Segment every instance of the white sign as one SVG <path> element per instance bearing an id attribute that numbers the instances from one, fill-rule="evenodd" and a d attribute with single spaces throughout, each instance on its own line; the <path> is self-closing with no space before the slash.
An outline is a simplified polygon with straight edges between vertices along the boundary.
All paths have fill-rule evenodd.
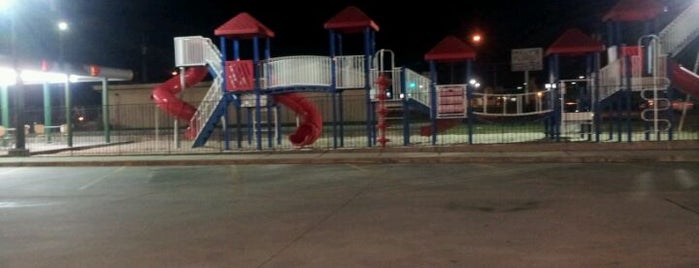
<path id="1" fill-rule="evenodd" d="M 511 52 L 511 66 L 512 71 L 534 71 L 543 70 L 543 48 L 526 48 L 524 49 L 513 49 Z"/>

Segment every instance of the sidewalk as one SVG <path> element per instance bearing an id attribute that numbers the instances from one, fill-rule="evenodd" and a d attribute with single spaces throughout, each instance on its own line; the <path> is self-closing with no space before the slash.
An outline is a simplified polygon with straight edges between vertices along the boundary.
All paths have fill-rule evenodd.
<path id="1" fill-rule="evenodd" d="M 442 163 L 555 163 L 634 162 L 651 164 L 665 162 L 699 162 L 699 141 L 674 141 L 668 142 L 608 143 L 603 144 L 591 143 L 514 144 L 492 145 L 466 145 L 442 147 L 405 147 L 311 151 L 247 152 L 229 152 L 210 154 L 139 155 L 125 156 L 71 156 L 35 155 L 28 157 L 0 157 L 0 166 L 154 166 L 209 165 L 289 164 L 361 164 L 418 163 L 423 164 Z"/>

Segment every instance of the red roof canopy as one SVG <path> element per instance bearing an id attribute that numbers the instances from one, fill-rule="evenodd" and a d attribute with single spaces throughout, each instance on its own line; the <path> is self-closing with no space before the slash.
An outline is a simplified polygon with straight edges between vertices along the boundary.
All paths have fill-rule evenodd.
<path id="1" fill-rule="evenodd" d="M 424 56 L 425 60 L 432 61 L 451 61 L 468 60 L 475 59 L 476 55 L 475 50 L 466 43 L 460 39 L 454 36 L 447 36 L 436 45 Z"/>
<path id="2" fill-rule="evenodd" d="M 222 25 L 215 29 L 214 34 L 217 36 L 221 36 L 243 38 L 249 38 L 256 37 L 269 38 L 274 37 L 274 32 L 260 22 L 249 14 L 243 11 Z"/>
<path id="3" fill-rule="evenodd" d="M 621 0 L 603 17 L 603 21 L 640 21 L 652 19 L 661 14 L 665 8 L 655 0 Z"/>
<path id="4" fill-rule="evenodd" d="M 578 29 L 570 29 L 565 32 L 547 49 L 546 54 L 547 55 L 555 54 L 572 55 L 605 51 L 605 46 L 600 42 L 587 35 Z"/>
<path id="5" fill-rule="evenodd" d="M 367 26 L 378 32 L 380 27 L 369 17 L 361 10 L 354 6 L 349 6 L 341 11 L 325 23 L 324 26 L 325 29 L 330 29 L 337 30 L 345 32 L 359 32 L 363 31 Z"/>

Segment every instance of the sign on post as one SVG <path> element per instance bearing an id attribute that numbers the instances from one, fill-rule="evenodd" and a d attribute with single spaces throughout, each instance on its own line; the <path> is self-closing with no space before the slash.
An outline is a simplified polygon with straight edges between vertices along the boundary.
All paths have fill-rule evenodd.
<path id="1" fill-rule="evenodd" d="M 511 54 L 511 68 L 513 72 L 520 71 L 536 71 L 543 70 L 543 48 L 525 48 L 523 49 L 512 49 Z"/>

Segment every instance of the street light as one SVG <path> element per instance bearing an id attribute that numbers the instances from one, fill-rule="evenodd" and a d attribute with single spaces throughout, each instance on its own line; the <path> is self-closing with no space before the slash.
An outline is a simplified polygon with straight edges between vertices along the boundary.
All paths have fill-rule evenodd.
<path id="1" fill-rule="evenodd" d="M 70 78 L 70 69 L 68 64 L 66 64 L 64 57 L 64 43 L 65 35 L 69 30 L 69 23 L 63 20 L 57 22 L 57 27 L 59 31 L 59 62 L 62 66 L 62 69 L 65 73 L 65 77 L 66 77 L 64 86 L 65 106 L 65 114 L 67 138 L 67 146 L 72 148 L 73 144 L 73 135 L 72 122 L 71 111 Z"/>
<path id="2" fill-rule="evenodd" d="M 57 26 L 60 32 L 61 31 L 67 31 L 69 28 L 69 24 L 65 21 L 59 21 L 57 24 Z"/>

